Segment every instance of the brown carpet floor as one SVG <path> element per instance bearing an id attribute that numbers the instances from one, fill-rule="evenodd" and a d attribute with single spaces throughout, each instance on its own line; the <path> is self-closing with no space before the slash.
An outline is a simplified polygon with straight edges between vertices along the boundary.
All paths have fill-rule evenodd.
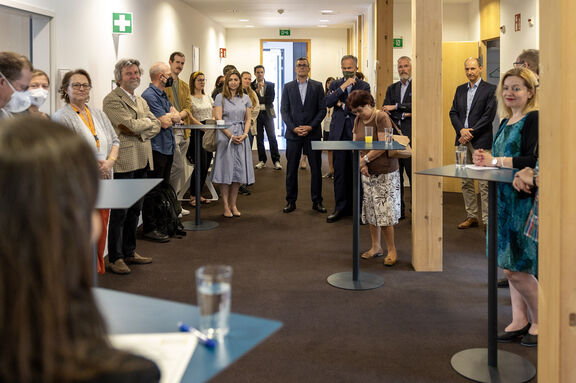
<path id="1" fill-rule="evenodd" d="M 409 220 L 400 221 L 395 230 L 400 263 L 392 267 L 383 267 L 383 258 L 361 261 L 361 270 L 381 275 L 386 280 L 383 287 L 368 291 L 347 291 L 330 286 L 325 280 L 332 272 L 351 271 L 352 221 L 350 217 L 332 224 L 325 223 L 326 215 L 311 210 L 309 170 L 300 170 L 299 198 L 296 211 L 288 215 L 282 212 L 285 202 L 285 171 L 273 170 L 269 162 L 267 167 L 256 171 L 256 181 L 250 196 L 239 196 L 238 206 L 243 215 L 239 218 L 223 218 L 221 202 L 202 206 L 202 218 L 220 222 L 219 228 L 209 231 L 189 232 L 187 237 L 160 244 L 139 240 L 137 252 L 154 258 L 152 265 L 132 266 L 132 274 L 123 277 L 107 273 L 99 278 L 99 286 L 154 297 L 195 304 L 194 269 L 208 263 L 230 264 L 234 267 L 232 311 L 282 321 L 284 327 L 214 378 L 211 382 L 338 382 L 439 383 L 468 381 L 451 368 L 450 359 L 456 352 L 470 348 L 487 347 L 487 262 L 485 256 L 485 238 L 481 229 L 457 230 L 456 226 L 465 216 L 461 194 L 449 193 L 444 194 L 444 272 L 416 273 L 411 266 L 411 225 Z M 511 313 L 508 289 L 499 289 L 499 324 L 501 329 L 510 321 Z M 537 351 L 512 343 L 499 345 L 500 349 L 516 353 L 537 364 Z M 329 211 L 334 207 L 332 181 L 323 179 L 324 204 Z M 361 251 L 370 248 L 369 227 L 361 226 Z"/>

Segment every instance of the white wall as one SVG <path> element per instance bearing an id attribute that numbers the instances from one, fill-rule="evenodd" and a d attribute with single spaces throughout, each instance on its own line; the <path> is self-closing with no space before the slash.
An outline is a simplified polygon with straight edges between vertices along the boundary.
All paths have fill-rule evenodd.
<path id="1" fill-rule="evenodd" d="M 539 49 L 539 25 L 538 0 L 502 0 L 500 5 L 501 9 L 500 18 L 500 22 L 505 28 L 505 32 L 500 34 L 500 63 L 501 73 L 504 73 L 513 67 L 513 63 L 518 55 L 524 49 Z M 521 14 L 521 30 L 517 32 L 514 31 L 514 15 L 519 13 Z M 529 26 L 528 21 L 529 17 L 534 20 L 534 27 Z"/>
<path id="2" fill-rule="evenodd" d="M 347 42 L 345 29 L 314 28 L 304 29 L 291 28 L 291 37 L 279 37 L 279 29 L 273 28 L 245 28 L 243 29 L 228 29 L 226 34 L 227 50 L 227 58 L 222 62 L 235 65 L 239 71 L 253 71 L 254 66 L 260 64 L 260 39 L 282 40 L 299 39 L 310 39 L 311 57 L 311 78 L 323 83 L 328 76 L 341 76 L 340 59 L 346 52 L 346 46 Z"/>
<path id="3" fill-rule="evenodd" d="M 23 8 L 31 6 L 50 10 L 55 15 L 52 23 L 54 44 L 52 53 L 55 68 L 52 68 L 51 77 L 55 83 L 59 69 L 85 68 L 93 79 L 92 104 L 101 108 L 102 99 L 112 90 L 113 71 L 114 65 L 119 58 L 129 57 L 140 59 L 145 72 L 140 88 L 136 92 L 141 93 L 149 84 L 148 68 L 156 61 L 168 61 L 169 55 L 172 51 L 179 50 L 185 53 L 187 62 L 181 77 L 187 82 L 191 72 L 192 46 L 200 47 L 200 70 L 205 72 L 207 79 L 207 88 L 211 91 L 213 82 L 221 69 L 218 57 L 218 48 L 225 46 L 225 28 L 207 18 L 180 0 L 117 0 L 113 1 L 89 0 L 76 1 L 70 0 L 28 0 L 22 2 L 10 1 L 11 5 L 23 4 Z M 112 32 L 112 12 L 132 12 L 134 20 L 134 33 L 114 39 Z"/>

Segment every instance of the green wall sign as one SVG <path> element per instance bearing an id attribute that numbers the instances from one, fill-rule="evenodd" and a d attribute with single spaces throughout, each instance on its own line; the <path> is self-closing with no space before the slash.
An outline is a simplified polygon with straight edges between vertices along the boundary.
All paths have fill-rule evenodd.
<path id="1" fill-rule="evenodd" d="M 290 36 L 291 32 L 290 29 L 280 29 L 279 34 L 281 36 Z"/>
<path id="2" fill-rule="evenodd" d="M 133 30 L 133 18 L 132 13 L 113 13 L 113 34 L 132 34 Z"/>
<path id="3" fill-rule="evenodd" d="M 393 38 L 393 48 L 403 48 L 403 38 L 401 37 L 399 38 Z"/>

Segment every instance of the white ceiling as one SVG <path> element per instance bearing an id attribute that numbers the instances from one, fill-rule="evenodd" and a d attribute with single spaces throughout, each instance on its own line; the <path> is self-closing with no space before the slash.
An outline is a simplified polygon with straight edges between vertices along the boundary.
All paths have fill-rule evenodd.
<path id="1" fill-rule="evenodd" d="M 311 27 L 315 28 L 323 24 L 328 28 L 340 28 L 352 26 L 359 15 L 365 12 L 376 0 L 239 0 L 182 0 L 200 12 L 227 28 L 239 28 L 254 27 L 259 28 L 282 27 Z M 444 3 L 468 3 L 473 0 L 444 0 Z M 322 15 L 321 10 L 331 10 L 335 12 L 330 15 Z M 411 0 L 389 0 L 398 3 L 409 3 Z"/>

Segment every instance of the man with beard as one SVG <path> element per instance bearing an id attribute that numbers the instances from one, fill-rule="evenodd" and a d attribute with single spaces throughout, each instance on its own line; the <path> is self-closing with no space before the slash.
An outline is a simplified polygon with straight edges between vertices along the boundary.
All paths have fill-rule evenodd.
<path id="1" fill-rule="evenodd" d="M 113 124 L 120 141 L 120 149 L 114 168 L 114 179 L 124 179 L 147 178 L 147 171 L 154 168 L 151 143 L 150 139 L 154 137 L 160 132 L 161 123 L 151 112 L 145 100 L 133 93 L 140 84 L 141 70 L 139 61 L 134 59 L 122 59 L 115 66 L 114 75 L 118 87 L 108 94 L 103 101 L 103 110 Z M 143 264 L 152 262 L 152 258 L 140 256 L 136 251 L 136 234 L 140 212 L 142 207 L 143 199 L 141 199 L 128 209 L 111 209 L 108 233 L 108 257 L 111 271 L 118 274 L 128 274 L 132 271 L 125 263 Z"/>
<path id="2" fill-rule="evenodd" d="M 401 56 L 397 62 L 397 68 L 400 80 L 388 87 L 382 109 L 388 113 L 393 121 L 398 126 L 402 133 L 412 139 L 411 130 L 411 68 L 411 59 L 406 56 Z M 399 159 L 399 167 L 401 191 L 401 212 L 400 219 L 405 219 L 404 187 L 404 172 L 406 171 L 411 187 L 412 185 L 411 177 L 412 175 L 411 158 Z"/>

